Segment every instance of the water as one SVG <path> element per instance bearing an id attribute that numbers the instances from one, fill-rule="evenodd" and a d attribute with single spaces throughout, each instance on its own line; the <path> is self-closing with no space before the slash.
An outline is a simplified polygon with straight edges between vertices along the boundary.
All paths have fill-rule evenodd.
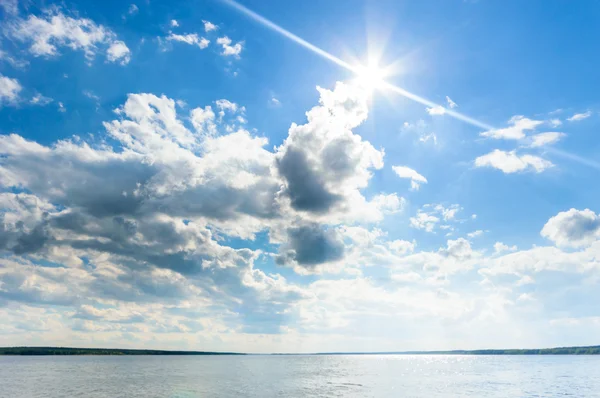
<path id="1" fill-rule="evenodd" d="M 0 397 L 20 398 L 53 397 L 171 397 L 175 398 L 202 397 L 408 397 L 483 397 L 564 396 L 587 397 L 600 396 L 600 356 L 393 356 L 124 356 L 0 357 Z"/>

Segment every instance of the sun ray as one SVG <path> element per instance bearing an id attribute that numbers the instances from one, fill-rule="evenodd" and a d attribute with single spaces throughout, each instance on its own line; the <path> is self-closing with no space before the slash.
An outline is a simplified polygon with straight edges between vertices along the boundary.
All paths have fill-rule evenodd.
<path id="1" fill-rule="evenodd" d="M 444 110 L 444 114 L 471 125 L 486 130 L 493 130 L 495 127 L 464 114 L 436 103 L 389 82 L 385 80 L 387 68 L 382 68 L 373 63 L 374 60 L 368 60 L 368 65 L 351 64 L 305 40 L 287 30 L 266 18 L 260 15 L 234 0 L 220 0 L 224 3 L 244 14 L 264 26 L 278 33 L 324 58 L 356 74 L 359 80 L 363 80 L 365 84 L 381 90 L 388 90 L 420 104 L 430 107 L 442 107 Z M 548 151 L 557 155 L 600 170 L 600 165 L 596 162 L 568 152 L 554 149 Z"/>
<path id="2" fill-rule="evenodd" d="M 353 65 L 318 47 L 312 44 L 246 7 L 234 0 L 220 0 L 224 3 L 232 7 L 258 22 L 264 26 L 290 39 L 300 45 L 346 69 L 360 76 L 365 73 L 365 68 L 369 69 L 370 66 Z M 400 87 L 381 79 L 378 83 L 382 88 L 387 89 L 414 101 L 430 107 L 442 106 Z M 485 123 L 480 122 L 470 117 L 446 108 L 446 114 L 457 119 L 486 130 L 493 129 L 493 127 Z"/>

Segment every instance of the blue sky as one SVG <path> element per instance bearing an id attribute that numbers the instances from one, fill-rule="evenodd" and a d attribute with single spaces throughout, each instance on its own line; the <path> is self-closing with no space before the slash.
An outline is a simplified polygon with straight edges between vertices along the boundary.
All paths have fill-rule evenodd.
<path id="1" fill-rule="evenodd" d="M 598 53 L 595 49 L 600 5 L 592 1 L 369 1 L 321 2 L 232 1 L 47 2 L 0 0 L 0 345 L 52 345 L 288 352 L 523 347 L 596 344 L 600 321 L 597 309 L 600 247 L 599 187 L 595 184 L 600 170 Z M 250 16 L 248 10 L 272 22 L 268 24 Z"/>

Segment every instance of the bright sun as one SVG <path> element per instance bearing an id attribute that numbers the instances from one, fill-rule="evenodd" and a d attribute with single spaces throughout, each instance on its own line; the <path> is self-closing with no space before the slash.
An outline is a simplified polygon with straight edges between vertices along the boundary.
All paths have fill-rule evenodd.
<path id="1" fill-rule="evenodd" d="M 373 90 L 379 88 L 381 88 L 384 81 L 385 75 L 385 71 L 381 68 L 375 64 L 371 64 L 366 66 L 361 65 L 356 68 L 357 77 L 357 81 L 360 85 L 369 90 Z"/>

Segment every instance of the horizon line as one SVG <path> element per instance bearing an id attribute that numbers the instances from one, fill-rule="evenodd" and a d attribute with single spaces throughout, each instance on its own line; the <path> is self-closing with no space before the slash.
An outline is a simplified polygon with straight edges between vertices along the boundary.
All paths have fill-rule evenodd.
<path id="1" fill-rule="evenodd" d="M 472 349 L 432 350 L 375 351 L 342 351 L 320 352 L 275 352 L 263 353 L 219 351 L 185 350 L 138 348 L 111 348 L 89 347 L 45 346 L 10 346 L 0 347 L 0 356 L 5 355 L 29 355 L 33 356 L 42 355 L 70 355 L 68 354 L 9 354 L 3 353 L 7 351 L 30 350 L 63 350 L 106 351 L 121 352 L 124 356 L 128 352 L 147 352 L 165 355 L 258 355 L 267 356 L 306 355 L 310 356 L 329 355 L 447 355 L 486 355 L 486 353 L 493 355 L 519 355 L 519 352 L 530 352 L 526 355 L 561 355 L 560 353 L 552 354 L 549 351 L 556 350 L 596 349 L 598 353 L 594 355 L 600 354 L 600 345 L 586 345 L 584 346 L 560 346 L 540 348 L 494 348 Z M 538 353 L 533 352 L 548 351 L 548 354 Z M 117 354 L 107 354 L 110 355 L 119 355 Z"/>

